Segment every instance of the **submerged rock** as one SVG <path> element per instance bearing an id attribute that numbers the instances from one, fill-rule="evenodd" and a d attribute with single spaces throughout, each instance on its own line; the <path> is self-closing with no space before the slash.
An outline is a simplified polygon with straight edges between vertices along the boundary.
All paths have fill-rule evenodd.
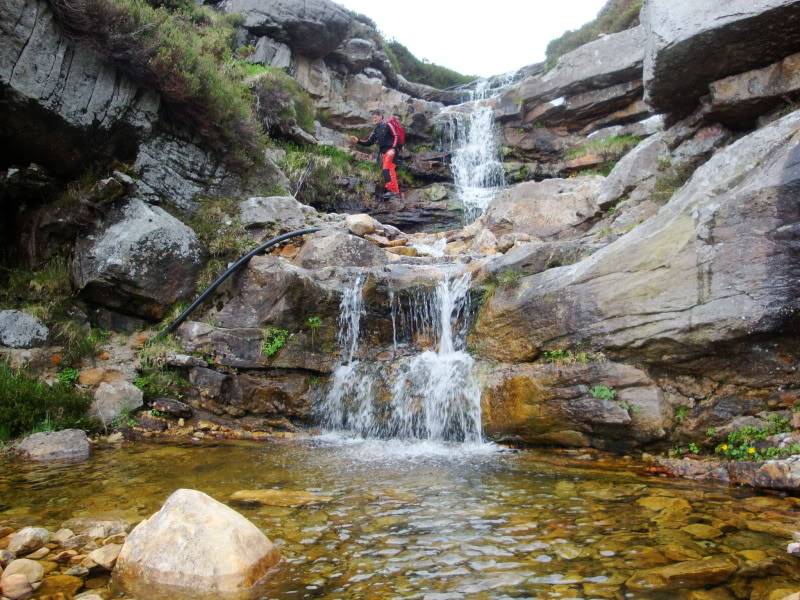
<path id="1" fill-rule="evenodd" d="M 332 498 L 328 496 L 323 496 L 308 492 L 293 490 L 285 490 L 267 489 L 265 490 L 240 490 L 231 495 L 230 501 L 235 503 L 287 507 L 292 507 L 305 506 L 330 502 Z"/>
<path id="2" fill-rule="evenodd" d="M 243 516 L 201 492 L 187 489 L 179 489 L 170 496 L 159 511 L 141 523 L 130 533 L 118 557 L 114 573 L 115 580 L 129 593 L 137 597 L 150 597 L 158 593 L 195 593 L 194 597 L 235 598 L 247 592 L 267 576 L 268 572 L 280 559 L 280 554 L 272 543 L 262 532 Z"/>
<path id="3" fill-rule="evenodd" d="M 11 535 L 10 541 L 8 545 L 8 550 L 18 555 L 22 555 L 29 554 L 39 549 L 46 544 L 50 540 L 51 534 L 47 529 L 35 527 L 26 527 Z"/>
<path id="4" fill-rule="evenodd" d="M 54 432 L 42 432 L 30 435 L 15 445 L 15 451 L 25 458 L 36 461 L 65 460 L 83 460 L 89 457 L 90 451 L 90 443 L 84 431 L 75 429 L 71 429 Z"/>
<path id="5" fill-rule="evenodd" d="M 668 591 L 686 588 L 698 588 L 709 585 L 719 584 L 725 582 L 736 572 L 738 565 L 734 559 L 726 556 L 715 556 L 692 561 L 686 561 L 637 572 L 625 582 L 628 589 L 635 591 Z"/>
<path id="6" fill-rule="evenodd" d="M 44 345 L 49 335 L 49 330 L 39 319 L 27 313 L 16 310 L 1 310 L 0 315 L 0 345 L 15 348 L 31 348 Z"/>

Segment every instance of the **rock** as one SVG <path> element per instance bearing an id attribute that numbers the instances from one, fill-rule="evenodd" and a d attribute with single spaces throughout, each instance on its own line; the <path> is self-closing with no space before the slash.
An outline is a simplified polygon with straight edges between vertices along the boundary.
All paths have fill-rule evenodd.
<path id="1" fill-rule="evenodd" d="M 496 258 L 486 265 L 486 272 L 496 275 L 505 271 L 511 271 L 524 275 L 539 273 L 548 269 L 573 264 L 599 250 L 604 245 L 582 240 L 567 240 L 552 242 L 535 242 L 523 243 L 511 248 L 504 256 Z"/>
<path id="2" fill-rule="evenodd" d="M 113 568 L 116 562 L 122 548 L 122 545 L 118 544 L 107 544 L 89 553 L 89 558 L 102 568 L 109 571 Z"/>
<path id="3" fill-rule="evenodd" d="M 768 65 L 797 51 L 800 46 L 800 6 L 793 0 L 730 0 L 723 3 L 700 3 L 689 0 L 650 0 L 644 6 L 640 16 L 647 38 L 644 66 L 644 79 L 646 90 L 646 100 L 660 112 L 689 107 L 708 91 L 708 85 L 724 77 Z M 763 31 L 770 31 L 769 36 L 764 36 Z"/>
<path id="4" fill-rule="evenodd" d="M 108 369 L 100 367 L 92 368 L 80 370 L 78 382 L 83 385 L 94 387 L 104 382 L 111 383 L 125 379 L 125 374 L 120 371 L 113 369 Z"/>
<path id="5" fill-rule="evenodd" d="M 648 496 L 637 499 L 637 504 L 651 511 L 665 511 L 681 513 L 685 514 L 691 512 L 691 506 L 685 499 L 671 496 Z"/>
<path id="6" fill-rule="evenodd" d="M 695 523 L 682 528 L 681 530 L 691 535 L 694 539 L 703 540 L 707 540 L 719 538 L 723 535 L 722 531 L 714 527 L 700 523 Z"/>
<path id="7" fill-rule="evenodd" d="M 369 234 L 374 233 L 376 229 L 376 221 L 368 215 L 364 214 L 356 214 L 354 215 L 348 215 L 346 218 L 345 223 L 348 229 L 353 235 L 362 236 Z"/>
<path id="8" fill-rule="evenodd" d="M 170 305 L 192 293 L 203 259 L 203 251 L 197 238 L 192 230 L 159 207 L 150 206 L 139 200 L 132 200 L 110 212 L 93 233 L 77 240 L 72 267 L 72 276 L 76 286 L 84 297 L 99 304 L 152 319 L 161 319 Z"/>
<path id="9" fill-rule="evenodd" d="M 33 560 L 41 560 L 47 556 L 50 552 L 49 548 L 43 547 L 39 549 L 26 555 L 26 558 Z"/>
<path id="10" fill-rule="evenodd" d="M 125 380 L 111 383 L 101 383 L 95 392 L 94 399 L 90 409 L 90 414 L 97 419 L 106 427 L 118 417 L 126 412 L 133 412 L 143 406 L 143 391 Z"/>
<path id="11" fill-rule="evenodd" d="M 602 182 L 597 199 L 597 203 L 600 209 L 605 209 L 612 205 L 645 181 L 657 177 L 662 163 L 670 157 L 669 148 L 660 135 L 655 135 L 643 141 L 620 160 L 615 166 L 607 178 Z"/>
<path id="12" fill-rule="evenodd" d="M 88 458 L 90 453 L 90 444 L 84 430 L 70 429 L 54 432 L 43 432 L 30 435 L 15 445 L 15 450 L 21 455 L 31 460 L 39 461 L 62 460 L 84 460 Z"/>
<path id="13" fill-rule="evenodd" d="M 626 235 L 574 265 L 526 277 L 513 289 L 497 291 L 483 307 L 470 339 L 480 340 L 482 354 L 503 361 L 528 361 L 551 341 L 570 348 L 584 344 L 598 348 L 613 348 L 616 356 L 635 356 L 636 361 L 661 361 L 668 352 L 672 361 L 710 351 L 717 344 L 782 330 L 785 321 L 798 307 L 800 273 L 794 248 L 798 234 L 794 225 L 797 208 L 792 191 L 800 179 L 796 146 L 800 112 L 796 112 L 727 146 L 704 164 L 658 213 Z"/>
<path id="14" fill-rule="evenodd" d="M 230 501 L 234 503 L 263 505 L 272 506 L 294 507 L 328 503 L 332 500 L 332 497 L 319 495 L 314 493 L 292 490 L 264 489 L 266 490 L 241 490 L 236 492 L 230 496 Z"/>
<path id="15" fill-rule="evenodd" d="M 125 521 L 117 519 L 107 519 L 78 517 L 66 521 L 62 524 L 62 528 L 74 530 L 76 534 L 90 539 L 107 538 L 111 536 L 121 534 L 126 532 L 130 529 L 130 525 Z"/>
<path id="16" fill-rule="evenodd" d="M 752 121 L 772 108 L 783 103 L 783 98 L 800 93 L 800 52 L 789 56 L 780 61 L 762 69 L 757 69 L 730 76 L 710 84 L 710 97 L 708 103 L 708 118 L 723 121 L 732 125 L 739 124 L 743 121 Z"/>
<path id="17" fill-rule="evenodd" d="M 411 162 L 408 166 L 409 170 L 416 178 L 428 181 L 446 182 L 452 180 L 452 173 L 450 167 L 450 153 L 446 152 L 434 152 L 422 152 L 414 153 Z"/>
<path id="18" fill-rule="evenodd" d="M 306 241 L 293 263 L 306 269 L 317 269 L 329 266 L 344 265 L 362 267 L 379 266 L 386 263 L 386 258 L 384 252 L 373 244 L 359 237 L 351 235 L 345 232 L 333 230 L 325 230 L 308 237 Z"/>
<path id="19" fill-rule="evenodd" d="M 267 36 L 261 36 L 256 43 L 254 53 L 247 58 L 248 62 L 270 66 L 276 68 L 290 68 L 292 57 L 291 49 L 286 45 L 271 39 Z"/>
<path id="20" fill-rule="evenodd" d="M 49 334 L 48 328 L 37 318 L 27 313 L 16 310 L 0 310 L 0 345 L 15 348 L 31 348 L 44 345 L 47 341 Z"/>
<path id="21" fill-rule="evenodd" d="M 47 529 L 34 527 L 26 527 L 11 535 L 10 542 L 7 549 L 19 556 L 29 554 L 39 549 L 50 541 L 51 534 Z"/>
<path id="22" fill-rule="evenodd" d="M 483 218 L 485 224 L 496 236 L 512 232 L 525 233 L 542 239 L 553 238 L 577 237 L 582 226 L 598 213 L 598 207 L 595 200 L 603 181 L 603 177 L 578 177 L 571 179 L 555 179 L 538 182 L 524 182 L 502 191 L 491 203 Z"/>
<path id="23" fill-rule="evenodd" d="M 451 186 L 440 184 L 433 184 L 432 186 L 409 190 L 403 198 L 397 198 L 387 201 L 381 201 L 366 206 L 366 211 L 385 226 L 390 225 L 396 227 L 407 233 L 444 231 L 459 228 L 464 224 L 464 210 L 463 205 L 452 192 Z"/>
<path id="24" fill-rule="evenodd" d="M 194 490 L 180 489 L 173 493 L 158 512 L 138 525 L 129 535 L 119 555 L 114 572 L 115 581 L 133 596 L 145 597 L 162 589 L 188 593 L 200 589 L 209 594 L 221 595 L 246 592 L 266 576 L 270 568 L 281 559 L 278 551 L 264 534 L 244 517 L 203 493 Z"/>
<path id="25" fill-rule="evenodd" d="M 352 20 L 350 15 L 346 10 L 329 0 L 277 0 L 266 5 L 256 0 L 226 0 L 219 5 L 227 13 L 240 13 L 244 18 L 244 27 L 256 35 L 267 35 L 276 40 L 287 44 L 297 53 L 310 58 L 322 58 L 337 48 L 345 38 Z"/>
<path id="26" fill-rule="evenodd" d="M 0 549 L 0 567 L 4 568 L 11 562 L 15 559 L 14 553 L 6 549 Z"/>
<path id="27" fill-rule="evenodd" d="M 273 196 L 269 197 L 252 197 L 239 203 L 239 211 L 240 219 L 243 225 L 260 237 L 265 237 L 265 234 L 276 235 L 313 226 L 319 222 L 319 216 L 315 209 L 299 202 L 291 196 Z"/>
<path id="28" fill-rule="evenodd" d="M 792 542 L 787 545 L 787 553 L 791 554 L 792 555 L 800 556 L 800 542 Z"/>
<path id="29" fill-rule="evenodd" d="M 637 572 L 626 581 L 626 586 L 632 591 L 667 591 L 685 588 L 696 588 L 723 583 L 729 579 L 736 571 L 738 566 L 735 560 L 726 556 L 714 556 L 698 560 L 682 562 Z"/>
<path id="30" fill-rule="evenodd" d="M 158 398 L 151 403 L 151 407 L 156 410 L 167 415 L 177 418 L 191 418 L 194 412 L 191 406 L 176 400 L 164 398 Z"/>
<path id="31" fill-rule="evenodd" d="M 0 583 L 0 591 L 2 591 L 2 595 L 10 600 L 19 600 L 30 597 L 34 590 L 31 584 L 24 574 L 19 573 L 7 576 L 4 575 Z"/>
<path id="32" fill-rule="evenodd" d="M 132 143 L 148 135 L 159 118 L 160 99 L 157 93 L 138 84 L 118 70 L 107 59 L 96 52 L 88 42 L 75 42 L 59 25 L 49 3 L 38 0 L 10 0 L 4 4 L 4 14 L 0 26 L 0 84 L 4 89 L 4 105 L 0 119 L 4 144 L 17 143 L 27 156 L 35 156 L 39 164 L 54 168 L 60 173 L 78 172 L 93 160 L 117 156 L 119 151 L 129 152 Z"/>
<path id="33" fill-rule="evenodd" d="M 51 597 L 58 598 L 59 593 L 61 598 L 72 598 L 84 585 L 82 578 L 68 575 L 54 575 L 46 577 L 42 582 L 42 586 L 37 589 L 37 595 L 42 598 Z"/>
<path id="34" fill-rule="evenodd" d="M 2 582 L 13 575 L 20 574 L 24 575 L 31 584 L 35 584 L 41 581 L 44 575 L 44 568 L 40 562 L 22 558 L 24 559 L 17 559 L 8 564 L 4 570 L 1 578 Z"/>
<path id="35" fill-rule="evenodd" d="M 75 596 L 74 600 L 105 600 L 105 598 L 100 594 L 96 592 L 92 591 L 88 591 Z"/>

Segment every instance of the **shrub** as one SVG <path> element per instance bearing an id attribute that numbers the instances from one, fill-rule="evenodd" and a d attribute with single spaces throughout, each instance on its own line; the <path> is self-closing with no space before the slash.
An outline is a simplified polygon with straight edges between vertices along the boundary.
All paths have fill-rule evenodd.
<path id="1" fill-rule="evenodd" d="M 630 135 L 620 135 L 616 136 L 611 136 L 599 139 L 592 139 L 581 145 L 570 149 L 565 154 L 565 158 L 572 160 L 591 154 L 599 155 L 600 157 L 612 162 L 618 159 L 641 142 L 642 138 L 638 136 Z"/>
<path id="2" fill-rule="evenodd" d="M 285 329 L 274 327 L 266 327 L 262 333 L 263 338 L 262 349 L 262 355 L 269 358 L 273 356 L 283 348 L 289 336 L 289 332 Z"/>
<path id="3" fill-rule="evenodd" d="M 158 91 L 170 113 L 233 163 L 249 164 L 258 159 L 263 145 L 258 126 L 253 116 L 251 95 L 243 80 L 245 74 L 232 58 L 234 30 L 231 20 L 207 7 L 197 6 L 188 1 L 172 0 L 150 4 L 143 0 L 51 0 L 51 4 L 60 21 L 70 32 L 91 42 L 99 52 L 135 80 Z"/>
<path id="4" fill-rule="evenodd" d="M 673 166 L 670 159 L 659 162 L 659 167 L 660 173 L 656 179 L 654 186 L 653 199 L 656 203 L 662 204 L 666 204 L 672 197 L 688 180 L 692 176 L 693 171 L 690 165 L 686 164 L 678 166 Z"/>
<path id="5" fill-rule="evenodd" d="M 189 386 L 189 382 L 178 372 L 172 369 L 167 365 L 166 360 L 168 354 L 182 351 L 180 344 L 173 336 L 150 338 L 142 347 L 138 353 L 140 375 L 134 381 L 134 385 L 142 390 L 146 400 L 150 400 L 160 397 L 180 398 Z"/>
<path id="6" fill-rule="evenodd" d="M 280 69 L 248 65 L 243 69 L 255 72 L 250 84 L 256 99 L 256 112 L 262 123 L 264 130 L 272 134 L 283 137 L 287 136 L 295 124 L 307 132 L 313 134 L 315 130 L 316 107 L 310 97 L 293 78 Z"/>
<path id="7" fill-rule="evenodd" d="M 604 385 L 596 385 L 590 389 L 590 393 L 593 398 L 603 400 L 614 400 L 616 397 L 616 391 L 609 387 Z"/>
<path id="8" fill-rule="evenodd" d="M 549 363 L 568 365 L 573 364 L 587 364 L 593 362 L 601 362 L 605 360 L 605 356 L 599 352 L 593 352 L 580 350 L 574 351 L 567 349 L 544 350 L 543 355 L 544 360 Z"/>
<path id="9" fill-rule="evenodd" d="M 64 369 L 63 369 L 58 373 L 57 378 L 60 383 L 66 384 L 72 386 L 78 381 L 79 377 L 79 371 L 74 368 L 69 367 Z"/>
<path id="10" fill-rule="evenodd" d="M 3 360 L 0 364 L 0 441 L 4 441 L 39 430 L 55 430 L 69 428 L 79 428 L 91 430 L 97 425 L 88 417 L 87 412 L 91 404 L 91 398 L 86 394 L 74 388 L 72 384 L 59 381 L 50 386 L 23 370 L 14 370 Z"/>
<path id="11" fill-rule="evenodd" d="M 643 0 L 608 0 L 598 15 L 596 19 L 584 25 L 580 29 L 567 31 L 560 37 L 550 42 L 546 50 L 546 70 L 554 67 L 561 56 L 579 47 L 596 39 L 601 34 L 607 34 L 616 33 L 638 25 L 640 12 Z"/>
<path id="12" fill-rule="evenodd" d="M 689 412 L 689 407 L 684 405 L 675 408 L 674 413 L 674 418 L 675 422 L 679 424 L 683 423 L 688 416 Z"/>
<path id="13" fill-rule="evenodd" d="M 402 44 L 396 41 L 383 42 L 383 49 L 396 71 L 410 81 L 425 84 L 441 89 L 472 82 L 477 77 L 462 74 L 442 66 L 417 58 Z"/>

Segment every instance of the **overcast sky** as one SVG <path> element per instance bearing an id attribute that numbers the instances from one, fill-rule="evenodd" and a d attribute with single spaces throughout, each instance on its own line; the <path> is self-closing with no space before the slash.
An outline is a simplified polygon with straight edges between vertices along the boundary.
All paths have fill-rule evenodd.
<path id="1" fill-rule="evenodd" d="M 340 4 L 372 18 L 385 36 L 403 43 L 417 56 L 466 74 L 486 76 L 507 72 L 543 60 L 547 43 L 569 29 L 575 29 L 596 16 L 606 0 L 491 0 L 479 2 L 458 2 L 452 0 L 335 0 Z"/>

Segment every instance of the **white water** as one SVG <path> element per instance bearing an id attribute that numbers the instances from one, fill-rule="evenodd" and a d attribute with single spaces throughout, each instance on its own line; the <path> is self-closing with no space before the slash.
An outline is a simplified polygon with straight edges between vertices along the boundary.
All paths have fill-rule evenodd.
<path id="1" fill-rule="evenodd" d="M 439 283 L 434 293 L 422 293 L 404 300 L 392 294 L 392 310 L 393 332 L 396 348 L 398 336 L 408 339 L 419 337 L 431 340 L 437 348 L 387 363 L 354 360 L 363 309 L 361 302 L 363 279 L 357 279 L 341 300 L 339 343 L 342 349 L 343 362 L 334 372 L 329 390 L 318 406 L 318 415 L 324 427 L 333 432 L 341 432 L 365 438 L 378 438 L 404 441 L 457 442 L 473 445 L 482 443 L 480 391 L 472 373 L 473 359 L 464 349 L 468 315 L 469 274 L 446 276 Z"/>
<path id="2" fill-rule="evenodd" d="M 505 176 L 498 146 L 493 109 L 486 103 L 479 101 L 487 99 L 491 93 L 497 94 L 503 87 L 490 90 L 488 80 L 480 80 L 472 94 L 467 111 L 455 110 L 448 113 L 450 120 L 447 130 L 448 142 L 452 152 L 451 164 L 456 192 L 464 207 L 465 219 L 466 223 L 470 223 L 483 214 L 499 189 L 505 186 Z"/>

